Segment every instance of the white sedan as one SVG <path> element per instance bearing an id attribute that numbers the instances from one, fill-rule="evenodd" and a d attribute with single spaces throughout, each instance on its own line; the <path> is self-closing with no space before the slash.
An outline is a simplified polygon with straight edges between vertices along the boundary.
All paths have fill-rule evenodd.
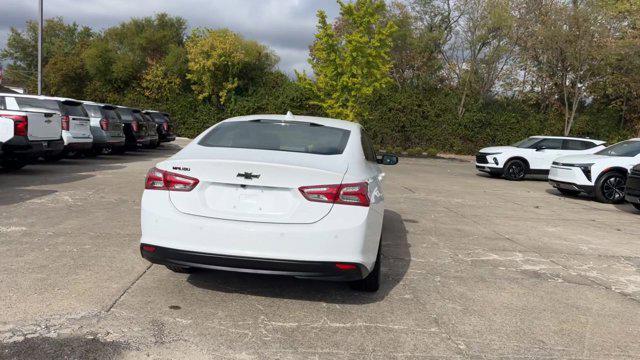
<path id="1" fill-rule="evenodd" d="M 179 152 L 149 171 L 141 206 L 141 252 L 143 257 L 177 272 L 188 272 L 195 268 L 200 268 L 345 281 L 351 281 L 354 288 L 367 291 L 376 291 L 379 285 L 380 263 L 380 240 L 384 209 L 381 171 L 378 164 L 396 165 L 398 158 L 392 154 L 377 157 L 369 139 L 359 124 L 340 120 L 288 115 L 257 115 L 228 119 L 208 129 Z"/>
<path id="2" fill-rule="evenodd" d="M 522 180 L 527 175 L 548 175 L 553 160 L 561 156 L 570 155 L 592 154 L 605 148 L 605 142 L 593 139 L 550 136 L 533 136 L 509 146 L 500 146 L 484 148 L 476 155 L 476 169 L 493 177 L 503 176 L 509 180 Z"/>
<path id="3" fill-rule="evenodd" d="M 630 169 L 640 163 L 640 139 L 636 138 L 621 142 L 610 146 L 594 154 L 588 155 L 579 155 L 560 157 L 554 161 L 548 178 L 551 185 L 565 195 L 576 195 L 582 192 L 594 196 L 598 201 L 606 203 L 619 203 L 625 200 L 625 184 Z"/>

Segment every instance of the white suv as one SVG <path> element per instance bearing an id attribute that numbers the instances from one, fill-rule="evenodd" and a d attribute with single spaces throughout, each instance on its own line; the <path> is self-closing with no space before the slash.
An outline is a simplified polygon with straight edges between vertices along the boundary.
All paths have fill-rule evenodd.
<path id="1" fill-rule="evenodd" d="M 493 177 L 503 176 L 509 180 L 522 180 L 527 174 L 548 175 L 553 160 L 561 156 L 569 155 L 592 154 L 605 148 L 605 141 L 582 138 L 547 136 L 533 136 L 509 146 L 500 146 L 484 148 L 476 155 L 476 167 L 479 171 L 487 173 Z"/>
<path id="2" fill-rule="evenodd" d="M 560 157 L 554 161 L 549 174 L 549 183 L 565 195 L 576 195 L 582 192 L 595 196 L 596 200 L 607 203 L 619 203 L 625 200 L 625 183 L 629 170 L 635 165 L 640 163 L 640 137 L 621 142 L 610 146 L 594 154 L 586 155 L 579 155 Z"/>

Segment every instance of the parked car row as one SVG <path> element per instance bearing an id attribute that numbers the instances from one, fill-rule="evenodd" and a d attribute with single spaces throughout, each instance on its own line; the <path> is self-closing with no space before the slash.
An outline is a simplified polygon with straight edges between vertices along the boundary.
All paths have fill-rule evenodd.
<path id="1" fill-rule="evenodd" d="M 640 138 L 631 139 L 607 146 L 604 141 L 582 138 L 545 136 L 533 136 L 512 145 L 483 148 L 476 156 L 476 167 L 479 171 L 487 173 L 493 177 L 503 177 L 509 180 L 521 180 L 530 174 L 548 175 L 548 182 L 561 193 L 570 196 L 575 196 L 584 193 L 603 203 L 619 203 L 627 201 L 640 210 Z"/>
<path id="2" fill-rule="evenodd" d="M 108 153 L 121 154 L 129 150 L 134 150 L 140 147 L 155 148 L 161 143 L 175 141 L 175 136 L 172 132 L 170 114 L 152 110 L 141 110 L 136 108 L 58 97 L 41 96 L 18 94 L 0 93 L 0 167 L 8 169 L 19 169 L 36 159 L 53 162 L 70 155 L 81 154 L 92 156 Z"/>

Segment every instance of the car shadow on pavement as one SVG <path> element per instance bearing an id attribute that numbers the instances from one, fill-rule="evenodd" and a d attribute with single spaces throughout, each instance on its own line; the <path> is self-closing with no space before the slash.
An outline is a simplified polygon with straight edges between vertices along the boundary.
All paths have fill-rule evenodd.
<path id="1" fill-rule="evenodd" d="M 635 208 L 632 204 L 628 203 L 623 203 L 621 204 L 615 204 L 614 207 L 619 210 L 625 212 L 633 214 L 640 214 L 640 211 Z"/>
<path id="2" fill-rule="evenodd" d="M 359 292 L 351 289 L 347 283 L 297 279 L 290 277 L 229 272 L 209 270 L 202 270 L 189 275 L 188 282 L 199 288 L 228 293 L 237 293 L 257 296 L 331 303 L 342 304 L 363 304 L 379 302 L 385 298 L 403 279 L 409 268 L 411 257 L 409 245 L 407 241 L 407 233 L 402 216 L 393 210 L 385 210 L 381 240 L 382 246 L 382 276 L 380 288 L 376 293 Z"/>
<path id="3" fill-rule="evenodd" d="M 161 159 L 172 155 L 181 148 L 174 145 L 168 145 L 155 149 L 144 149 L 122 155 L 105 155 L 92 158 L 75 158 L 63 159 L 54 163 L 37 162 L 17 171 L 10 171 L 0 170 L 0 206 L 15 204 L 51 194 L 57 192 L 56 185 L 64 184 L 83 180 L 93 177 L 101 171 L 125 169 L 127 163 L 142 161 L 157 158 Z M 50 189 L 28 189 L 34 186 L 42 186 L 53 187 Z"/>
<path id="4" fill-rule="evenodd" d="M 559 192 L 556 188 L 550 188 L 545 190 L 546 193 L 556 196 L 560 198 L 568 199 L 572 199 L 582 201 L 591 202 L 595 201 L 593 197 L 588 195 L 584 193 L 581 193 L 577 195 L 565 195 Z"/>

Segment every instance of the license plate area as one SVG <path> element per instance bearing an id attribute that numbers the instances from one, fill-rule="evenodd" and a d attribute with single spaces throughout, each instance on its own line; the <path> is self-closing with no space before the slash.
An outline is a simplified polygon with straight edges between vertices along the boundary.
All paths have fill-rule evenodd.
<path id="1" fill-rule="evenodd" d="M 253 215 L 281 215 L 286 214 L 291 211 L 293 199 L 290 189 L 258 186 L 234 184 L 230 184 L 210 183 L 203 194 L 208 208 L 216 212 L 227 213 Z"/>

